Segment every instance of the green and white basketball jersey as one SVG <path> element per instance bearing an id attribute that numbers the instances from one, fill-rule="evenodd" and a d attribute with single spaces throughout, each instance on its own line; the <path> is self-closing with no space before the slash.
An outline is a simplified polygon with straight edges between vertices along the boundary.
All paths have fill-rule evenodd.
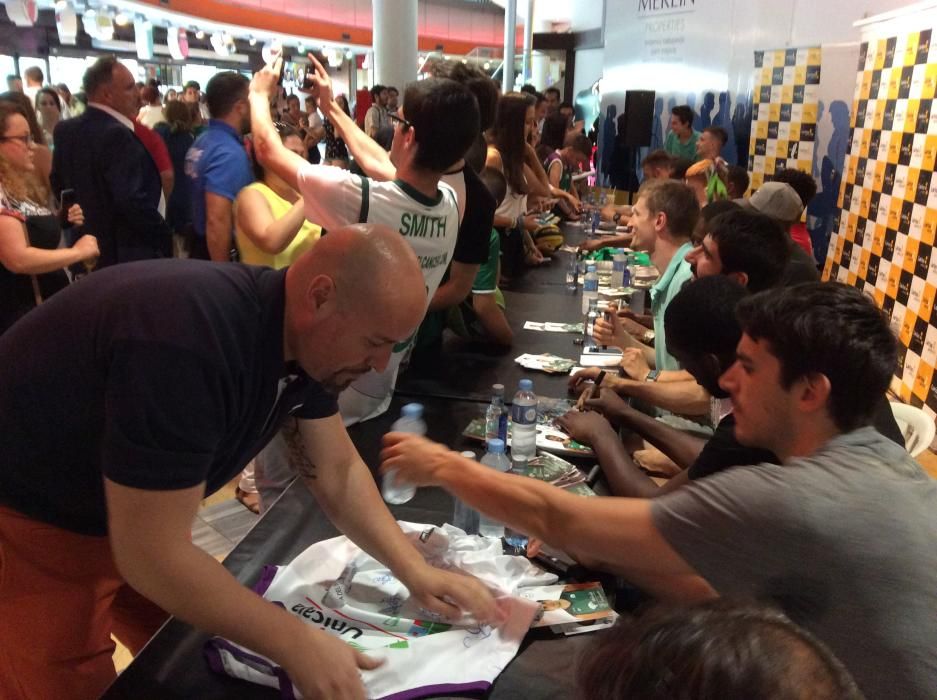
<path id="1" fill-rule="evenodd" d="M 372 223 L 385 225 L 400 232 L 412 247 L 420 263 L 427 292 L 426 307 L 434 295 L 452 258 L 459 229 L 459 214 L 455 191 L 447 184 L 440 181 L 436 197 L 429 198 L 402 181 L 382 182 L 362 178 L 361 208 L 358 218 L 359 223 Z M 344 424 L 348 425 L 379 415 L 386 410 L 390 402 L 400 365 L 412 342 L 412 338 L 395 347 L 387 368 L 382 372 L 371 371 L 354 382 L 339 396 L 339 405 Z"/>

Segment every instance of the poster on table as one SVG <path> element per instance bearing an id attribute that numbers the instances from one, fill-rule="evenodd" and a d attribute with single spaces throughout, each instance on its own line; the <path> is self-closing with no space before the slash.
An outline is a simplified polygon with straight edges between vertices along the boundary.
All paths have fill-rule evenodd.
<path id="1" fill-rule="evenodd" d="M 787 168 L 798 169 L 808 173 L 812 172 L 817 126 L 818 98 L 821 68 L 821 47 L 809 47 L 759 51 L 754 54 L 754 85 L 748 167 L 751 181 L 751 191 L 758 189 L 764 182 L 770 181 L 775 172 Z"/>
<path id="2" fill-rule="evenodd" d="M 823 277 L 847 283 L 869 293 L 886 314 L 900 342 L 892 389 L 901 399 L 937 416 L 937 387 L 934 382 L 934 369 L 937 364 L 937 319 L 934 315 L 934 298 L 937 293 L 937 256 L 932 255 L 937 223 L 937 178 L 932 181 L 937 143 L 937 110 L 931 110 L 937 84 L 937 58 L 931 46 L 931 28 L 874 39 L 861 44 L 851 121 L 851 136 L 839 198 L 840 213 L 830 240 Z"/>

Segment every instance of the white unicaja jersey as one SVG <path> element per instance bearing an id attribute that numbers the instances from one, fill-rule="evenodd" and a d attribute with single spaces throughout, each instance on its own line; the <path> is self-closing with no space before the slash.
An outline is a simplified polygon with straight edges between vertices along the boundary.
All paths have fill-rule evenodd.
<path id="1" fill-rule="evenodd" d="M 452 258 L 459 229 L 459 213 L 456 192 L 448 185 L 440 181 L 435 197 L 430 198 L 400 180 L 381 182 L 358 176 L 339 168 L 304 164 L 298 171 L 298 185 L 305 202 L 306 218 L 328 229 L 357 222 L 382 224 L 400 232 L 412 247 L 420 263 L 427 295 L 425 310 L 439 285 Z M 412 342 L 412 338 L 395 347 L 387 368 L 382 372 L 371 371 L 358 379 L 339 396 L 339 405 L 344 423 L 348 425 L 380 415 L 389 405 L 401 362 Z"/>

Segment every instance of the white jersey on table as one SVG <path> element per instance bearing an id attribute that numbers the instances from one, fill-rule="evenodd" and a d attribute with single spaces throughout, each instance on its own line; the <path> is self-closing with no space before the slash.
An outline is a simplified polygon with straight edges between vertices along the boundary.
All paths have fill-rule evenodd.
<path id="1" fill-rule="evenodd" d="M 452 257 L 458 233 L 459 213 L 455 191 L 443 181 L 439 183 L 436 197 L 428 198 L 401 181 L 380 182 L 357 176 L 341 169 L 325 166 L 303 165 L 298 172 L 298 184 L 304 199 L 307 219 L 328 229 L 357 222 L 382 224 L 400 232 L 405 237 L 417 256 L 423 273 L 427 306 L 439 285 Z M 344 423 L 348 425 L 380 415 L 388 408 L 401 362 L 413 339 L 396 346 L 386 369 L 381 372 L 371 371 L 358 379 L 339 396 L 339 405 Z"/>

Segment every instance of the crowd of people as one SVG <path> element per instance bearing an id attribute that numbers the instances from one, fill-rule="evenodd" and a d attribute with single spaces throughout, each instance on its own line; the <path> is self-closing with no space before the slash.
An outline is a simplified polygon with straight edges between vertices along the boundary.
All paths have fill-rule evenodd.
<path id="1" fill-rule="evenodd" d="M 364 697 L 358 672 L 377 662 L 249 592 L 190 541 L 190 526 L 202 498 L 241 474 L 238 497 L 258 511 L 297 473 L 339 529 L 389 567 L 428 612 L 497 626 L 503 614 L 491 592 L 477 580 L 428 566 L 396 526 L 345 427 L 386 412 L 405 356 L 438 358 L 445 332 L 504 348 L 514 341 L 500 288 L 550 257 L 556 219 L 579 220 L 585 197 L 573 175 L 589 170 L 594 148 L 557 88 L 506 92 L 469 64 L 447 63 L 402 90 L 376 85 L 361 125 L 313 56 L 306 95 L 282 95 L 278 61 L 252 77 L 225 71 L 176 95 L 143 83 L 110 55 L 88 68 L 78 97 L 32 70 L 0 96 L 0 430 L 6 439 L 0 491 L 0 696 L 96 697 L 114 677 L 112 633 L 136 653 L 169 613 L 275 660 L 307 698 Z M 596 569 L 615 573 L 671 607 L 599 638 L 581 672 L 582 697 L 924 698 L 937 686 L 936 485 L 907 454 L 885 396 L 896 359 L 896 341 L 879 309 L 855 289 L 820 279 L 800 217 L 817 188 L 809 174 L 786 169 L 749 196 L 748 176 L 718 158 L 727 135 L 717 126 L 694 132 L 689 107 L 675 107 L 664 149 L 646 154 L 643 183 L 633 206 L 607 202 L 600 216 L 628 228 L 615 236 L 585 240 L 583 251 L 613 244 L 647 252 L 658 273 L 645 314 L 614 307 L 594 325 L 595 342 L 622 349 L 619 371 L 581 370 L 570 378 L 570 391 L 589 395 L 559 422 L 575 440 L 593 447 L 611 496 L 587 500 L 518 475 L 497 473 L 421 437 L 395 433 L 386 436 L 381 466 L 413 484 L 442 486 L 472 506 Z M 46 615 L 52 597 L 68 617 Z M 671 476 L 661 487 L 648 472 Z"/>

